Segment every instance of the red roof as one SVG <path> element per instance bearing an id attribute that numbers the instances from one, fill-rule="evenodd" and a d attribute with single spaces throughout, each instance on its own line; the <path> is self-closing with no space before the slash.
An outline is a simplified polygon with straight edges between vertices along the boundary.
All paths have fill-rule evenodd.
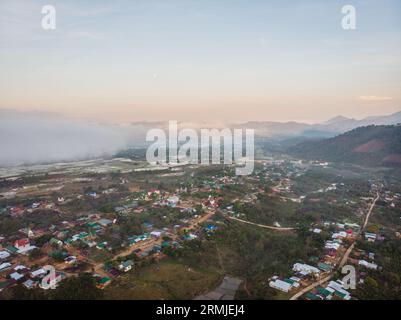
<path id="1" fill-rule="evenodd" d="M 22 247 L 26 247 L 24 246 L 30 245 L 29 239 L 25 238 L 26 239 L 20 239 L 16 241 L 15 242 L 14 246 L 17 248 Z"/>

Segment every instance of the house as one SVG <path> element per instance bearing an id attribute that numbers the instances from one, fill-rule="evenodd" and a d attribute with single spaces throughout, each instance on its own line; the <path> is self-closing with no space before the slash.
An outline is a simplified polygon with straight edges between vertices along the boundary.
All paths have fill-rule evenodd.
<path id="1" fill-rule="evenodd" d="M 10 258 L 10 253 L 7 251 L 0 251 L 0 260 L 7 259 L 9 256 Z"/>
<path id="2" fill-rule="evenodd" d="M 102 250 L 106 249 L 111 250 L 111 247 L 108 247 L 108 242 L 101 242 L 103 243 L 98 243 L 96 247 L 97 249 Z"/>
<path id="3" fill-rule="evenodd" d="M 21 254 L 24 254 L 36 248 L 35 246 L 31 246 L 30 243 L 29 239 L 25 238 L 26 239 L 22 239 L 15 241 L 14 246 L 18 251 L 17 252 Z"/>
<path id="4" fill-rule="evenodd" d="M 206 228 L 205 227 L 206 231 L 215 231 L 217 228 L 217 226 L 209 224 Z"/>
<path id="5" fill-rule="evenodd" d="M 339 249 L 340 245 L 341 244 L 331 241 L 326 241 L 325 245 L 325 249 L 331 250 L 335 250 L 335 251 Z"/>
<path id="6" fill-rule="evenodd" d="M 16 281 L 18 281 L 22 279 L 23 277 L 24 279 L 24 275 L 17 272 L 13 272 L 15 273 L 12 273 L 8 276 L 12 279 Z"/>
<path id="7" fill-rule="evenodd" d="M 84 243 L 90 248 L 96 247 L 97 246 L 97 242 L 96 242 L 92 240 L 83 240 L 83 244 Z"/>
<path id="8" fill-rule="evenodd" d="M 129 260 L 125 261 L 121 263 L 120 264 L 118 268 L 122 271 L 127 272 L 131 270 L 133 265 L 134 265 L 134 262 L 132 260 Z"/>
<path id="9" fill-rule="evenodd" d="M 345 223 L 345 226 L 352 229 L 359 230 L 360 228 L 360 226 L 358 224 L 354 223 Z"/>
<path id="10" fill-rule="evenodd" d="M 4 281 L 0 282 L 0 292 L 1 292 L 6 289 L 12 286 L 15 282 L 12 280 L 6 280 L 8 281 Z"/>
<path id="11" fill-rule="evenodd" d="M 330 265 L 322 262 L 319 262 L 317 266 L 318 266 L 319 269 L 325 272 L 328 272 L 332 270 L 333 268 L 334 267 Z"/>
<path id="12" fill-rule="evenodd" d="M 28 236 L 28 238 L 33 238 L 35 235 L 33 231 L 29 228 L 23 228 L 18 231 L 24 235 L 24 236 Z"/>
<path id="13" fill-rule="evenodd" d="M 158 231 L 153 231 L 149 234 L 153 237 L 156 238 L 160 238 L 162 234 L 162 232 Z"/>
<path id="14" fill-rule="evenodd" d="M 177 196 L 170 196 L 172 197 L 167 198 L 167 205 L 171 207 L 175 207 L 178 203 L 179 201 L 179 197 Z"/>
<path id="15" fill-rule="evenodd" d="M 65 258 L 64 261 L 68 264 L 75 264 L 77 261 L 77 257 L 75 256 L 69 256 Z"/>
<path id="16" fill-rule="evenodd" d="M 156 189 L 150 189 L 147 193 L 148 196 L 152 196 L 153 194 L 158 195 L 162 194 L 161 193 L 160 190 Z"/>
<path id="17" fill-rule="evenodd" d="M 378 236 L 374 233 L 370 233 L 366 232 L 365 235 L 365 240 L 367 240 L 369 242 L 375 242 L 375 241 L 377 237 Z"/>
<path id="18" fill-rule="evenodd" d="M 183 236 L 184 241 L 185 240 L 192 240 L 198 238 L 198 237 L 197 235 L 192 233 L 189 233 Z"/>
<path id="19" fill-rule="evenodd" d="M 347 237 L 347 233 L 345 231 L 341 231 L 337 233 L 333 233 L 332 238 L 335 239 L 340 239 L 345 238 Z"/>
<path id="20" fill-rule="evenodd" d="M 292 287 L 297 287 L 295 288 L 299 287 L 300 284 L 296 281 L 288 278 L 285 278 L 283 281 L 287 283 L 291 284 Z"/>
<path id="21" fill-rule="evenodd" d="M 14 246 L 16 248 L 19 250 L 24 249 L 30 247 L 30 243 L 29 239 L 25 238 L 24 239 L 20 239 L 15 241 Z"/>
<path id="22" fill-rule="evenodd" d="M 368 262 L 364 260 L 359 260 L 358 264 L 372 270 L 377 270 L 378 267 L 377 264 Z"/>
<path id="23" fill-rule="evenodd" d="M 279 279 L 275 279 L 277 280 L 271 281 L 269 282 L 269 286 L 272 288 L 282 291 L 287 293 L 288 292 L 291 290 L 292 286 L 293 285 L 289 283 L 281 280 Z"/>
<path id="24" fill-rule="evenodd" d="M 112 224 L 113 222 L 113 221 L 108 219 L 102 218 L 104 219 L 101 219 L 97 221 L 101 226 L 106 227 Z"/>
<path id="25" fill-rule="evenodd" d="M 329 287 L 325 288 L 318 286 L 316 289 L 317 292 L 319 296 L 320 296 L 327 300 L 331 300 L 332 298 L 332 296 L 335 291 L 335 290 Z"/>
<path id="26" fill-rule="evenodd" d="M 18 266 L 14 267 L 14 271 L 16 271 L 20 273 L 25 273 L 29 272 L 30 269 L 27 267 L 23 265 L 16 265 Z"/>
<path id="27" fill-rule="evenodd" d="M 11 267 L 11 263 L 7 262 L 3 263 L 1 263 L 0 266 L 0 271 L 3 271 L 9 269 Z"/>
<path id="28" fill-rule="evenodd" d="M 108 277 L 98 277 L 97 283 L 97 287 L 101 289 L 102 289 L 106 286 L 111 282 L 111 279 Z"/>
<path id="29" fill-rule="evenodd" d="M 31 272 L 30 275 L 30 276 L 32 279 L 39 278 L 39 279 L 45 276 L 46 275 L 46 271 L 42 268 L 40 268 L 36 270 Z"/>
<path id="30" fill-rule="evenodd" d="M 40 204 L 41 203 L 33 203 L 31 206 L 32 209 L 36 209 L 39 208 Z"/>
<path id="31" fill-rule="evenodd" d="M 29 279 L 27 280 L 24 282 L 23 281 L 23 286 L 24 286 L 28 289 L 32 289 L 36 287 L 38 284 L 39 283 L 30 279 Z"/>
<path id="32" fill-rule="evenodd" d="M 351 298 L 351 294 L 347 291 L 343 289 L 343 285 L 337 281 L 330 281 L 330 282 L 327 288 L 325 289 L 329 289 L 330 288 L 334 290 L 333 294 L 334 294 L 345 300 L 350 300 Z"/>
<path id="33" fill-rule="evenodd" d="M 322 298 L 318 295 L 315 294 L 311 292 L 307 292 L 305 296 L 306 300 L 322 300 Z"/>
<path id="34" fill-rule="evenodd" d="M 81 232 L 81 233 L 73 235 L 71 240 L 74 242 L 78 240 L 81 240 L 86 238 L 90 236 L 89 235 L 87 232 Z"/>
<path id="35" fill-rule="evenodd" d="M 319 274 L 320 272 L 320 270 L 315 267 L 305 264 L 299 263 L 295 263 L 292 270 L 296 272 L 303 272 L 307 274 Z"/>
<path id="36" fill-rule="evenodd" d="M 53 245 L 61 247 L 63 244 L 64 243 L 60 240 L 55 238 L 51 238 L 49 242 L 52 246 Z"/>
<path id="37" fill-rule="evenodd" d="M 97 197 L 97 193 L 93 191 L 89 192 L 85 195 L 92 197 L 92 198 L 96 198 Z"/>
<path id="38" fill-rule="evenodd" d="M 342 229 L 344 229 L 345 228 L 345 224 L 337 223 L 336 224 L 337 228 Z"/>

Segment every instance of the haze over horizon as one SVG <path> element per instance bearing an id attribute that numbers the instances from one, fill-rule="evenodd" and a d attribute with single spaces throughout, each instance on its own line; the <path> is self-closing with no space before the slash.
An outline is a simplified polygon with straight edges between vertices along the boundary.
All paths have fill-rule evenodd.
<path id="1" fill-rule="evenodd" d="M 57 27 L 53 32 L 41 29 L 41 7 L 50 3 L 40 0 L 3 0 L 0 4 L 0 108 L 30 111 L 35 110 L 59 113 L 69 117 L 113 123 L 140 121 L 180 120 L 189 121 L 295 121 L 313 123 L 322 122 L 339 115 L 358 119 L 397 112 L 401 105 L 401 2 L 394 0 L 377 1 L 369 0 L 351 1 L 357 13 L 357 29 L 345 31 L 341 27 L 341 8 L 345 3 L 336 0 L 324 2 L 313 0 L 291 1 L 231 0 L 227 1 L 195 0 L 177 0 L 95 1 L 51 1 L 57 12 Z"/>

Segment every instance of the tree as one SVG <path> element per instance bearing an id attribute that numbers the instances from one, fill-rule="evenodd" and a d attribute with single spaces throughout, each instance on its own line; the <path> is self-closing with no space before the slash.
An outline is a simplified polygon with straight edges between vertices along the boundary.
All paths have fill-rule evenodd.
<path id="1" fill-rule="evenodd" d="M 43 254 L 41 250 L 37 248 L 33 249 L 29 254 L 29 258 L 32 260 L 34 260 L 42 256 Z"/>
<path id="2" fill-rule="evenodd" d="M 9 289 L 4 292 L 6 293 L 4 297 L 5 299 L 20 300 L 44 300 L 46 299 L 46 295 L 44 290 L 38 288 L 32 289 L 28 289 L 24 287 L 22 285 L 18 285 Z"/>
<path id="3" fill-rule="evenodd" d="M 96 283 L 94 279 L 91 274 L 87 273 L 81 273 L 76 277 L 72 277 L 65 280 L 61 282 L 59 286 L 54 290 L 53 294 L 53 298 L 57 300 L 92 300 L 101 299 L 103 296 L 103 291 L 96 287 Z"/>
<path id="4" fill-rule="evenodd" d="M 372 288 L 376 289 L 378 288 L 378 284 L 376 280 L 370 277 L 366 277 L 365 282 L 364 280 L 365 285 L 369 288 L 369 287 Z"/>

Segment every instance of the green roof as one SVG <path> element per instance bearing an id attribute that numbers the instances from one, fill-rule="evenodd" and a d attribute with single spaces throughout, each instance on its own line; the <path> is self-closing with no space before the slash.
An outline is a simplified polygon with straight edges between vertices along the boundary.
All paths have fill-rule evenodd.
<path id="1" fill-rule="evenodd" d="M 11 252 L 15 253 L 19 251 L 18 250 L 16 247 L 12 246 L 7 246 L 6 249 Z"/>
<path id="2" fill-rule="evenodd" d="M 62 244 L 62 241 L 58 239 L 54 238 L 51 238 L 49 242 L 52 244 L 54 243 L 55 244 L 59 244 L 61 242 Z"/>
<path id="3" fill-rule="evenodd" d="M 321 287 L 317 287 L 317 289 L 318 293 L 324 295 L 325 297 L 331 294 L 330 291 L 329 291 L 326 289 Z"/>
<path id="4" fill-rule="evenodd" d="M 295 281 L 294 281 L 290 279 L 287 278 L 283 280 L 283 281 L 292 285 Z"/>
<path id="5" fill-rule="evenodd" d="M 104 249 L 104 247 L 105 249 L 107 244 L 108 243 L 104 242 L 97 245 L 97 246 Z"/>
<path id="6" fill-rule="evenodd" d="M 100 279 L 99 282 L 100 284 L 104 284 L 110 281 L 110 278 L 108 277 L 104 277 Z"/>
<path id="7" fill-rule="evenodd" d="M 320 298 L 318 297 L 314 294 L 310 292 L 309 291 L 306 295 L 307 298 L 311 300 L 317 300 Z"/>
<path id="8" fill-rule="evenodd" d="M 10 283 L 9 281 L 3 281 L 5 282 L 0 282 L 0 289 L 3 288 L 7 287 Z"/>
<path id="9" fill-rule="evenodd" d="M 97 222 L 88 222 L 86 225 L 90 227 L 94 227 L 94 226 L 98 225 Z"/>
<path id="10" fill-rule="evenodd" d="M 317 266 L 324 271 L 330 271 L 334 268 L 332 266 L 325 263 L 319 262 Z"/>

